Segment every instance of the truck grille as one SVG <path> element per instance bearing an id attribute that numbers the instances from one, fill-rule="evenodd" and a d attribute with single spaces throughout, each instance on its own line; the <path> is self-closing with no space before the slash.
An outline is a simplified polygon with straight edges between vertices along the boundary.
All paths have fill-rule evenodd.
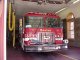
<path id="1" fill-rule="evenodd" d="M 39 38 L 40 42 L 45 43 L 54 43 L 54 34 L 51 32 L 39 32 Z"/>

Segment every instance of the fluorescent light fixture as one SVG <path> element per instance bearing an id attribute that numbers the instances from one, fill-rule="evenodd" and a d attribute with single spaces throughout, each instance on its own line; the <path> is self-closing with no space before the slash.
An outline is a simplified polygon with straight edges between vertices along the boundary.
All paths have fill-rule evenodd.
<path id="1" fill-rule="evenodd" d="M 62 9 L 56 12 L 57 13 L 58 13 L 66 9 L 67 8 L 62 8 Z"/>
<path id="2" fill-rule="evenodd" d="M 72 3 L 74 4 L 80 1 L 80 0 L 77 0 Z"/>

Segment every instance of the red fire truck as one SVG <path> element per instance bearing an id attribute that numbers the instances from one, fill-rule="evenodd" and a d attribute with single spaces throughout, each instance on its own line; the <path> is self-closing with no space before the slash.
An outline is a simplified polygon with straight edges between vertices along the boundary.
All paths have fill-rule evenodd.
<path id="1" fill-rule="evenodd" d="M 68 40 L 67 39 L 63 40 L 63 30 L 62 21 L 61 21 L 59 16 L 53 13 L 46 13 L 32 12 L 28 12 L 30 13 L 26 13 L 23 18 L 24 19 L 20 19 L 19 22 L 19 27 L 20 39 L 20 43 L 23 50 L 27 52 L 47 52 L 54 51 L 66 48 L 68 48 Z"/>

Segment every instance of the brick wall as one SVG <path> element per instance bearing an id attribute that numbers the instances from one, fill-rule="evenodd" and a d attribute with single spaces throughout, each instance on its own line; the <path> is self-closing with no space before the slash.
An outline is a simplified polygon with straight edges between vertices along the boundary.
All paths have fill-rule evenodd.
<path id="1" fill-rule="evenodd" d="M 75 29 L 75 46 L 80 47 L 80 18 L 76 18 L 74 22 L 75 22 L 75 27 L 74 25 Z"/>

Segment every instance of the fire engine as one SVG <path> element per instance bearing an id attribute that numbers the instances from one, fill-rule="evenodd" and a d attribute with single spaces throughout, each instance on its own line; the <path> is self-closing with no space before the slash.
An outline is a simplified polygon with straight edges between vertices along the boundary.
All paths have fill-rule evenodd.
<path id="1" fill-rule="evenodd" d="M 19 19 L 19 28 L 20 40 L 20 44 L 23 50 L 27 52 L 46 52 L 55 51 L 63 49 L 67 49 L 68 47 L 68 40 L 66 39 L 63 40 L 63 25 L 61 20 L 59 16 L 54 13 L 47 13 L 33 12 L 29 12 L 25 14 L 24 15 L 22 19 Z"/>

